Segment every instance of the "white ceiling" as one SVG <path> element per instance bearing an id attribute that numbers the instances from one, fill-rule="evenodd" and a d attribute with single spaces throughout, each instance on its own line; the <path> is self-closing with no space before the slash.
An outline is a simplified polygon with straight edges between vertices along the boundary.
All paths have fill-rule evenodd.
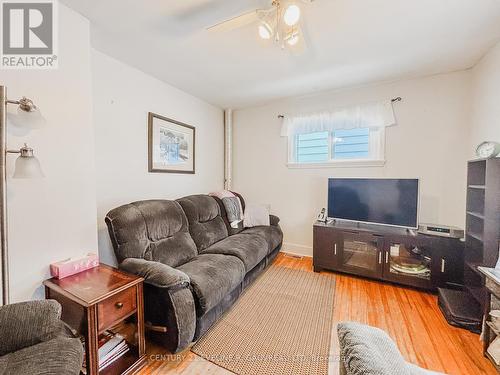
<path id="1" fill-rule="evenodd" d="M 261 40 L 258 36 L 255 24 L 224 32 L 206 32 L 206 27 L 252 8 L 269 4 L 272 0 L 109 0 L 105 1 L 73 0 L 61 1 L 88 18 L 92 24 L 92 43 L 95 48 L 140 69 L 168 83 L 221 107 L 242 107 L 263 103 L 271 99 L 375 82 L 427 75 L 466 69 L 474 65 L 500 37 L 500 0 L 316 0 L 311 4 L 302 4 L 302 25 L 308 45 L 292 51 L 282 50 L 271 42 Z"/>

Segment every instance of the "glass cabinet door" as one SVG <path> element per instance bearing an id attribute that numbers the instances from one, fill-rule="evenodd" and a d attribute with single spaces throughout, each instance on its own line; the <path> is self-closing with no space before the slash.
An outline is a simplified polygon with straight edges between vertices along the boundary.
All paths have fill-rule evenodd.
<path id="1" fill-rule="evenodd" d="M 427 287 L 431 284 L 431 271 L 432 259 L 430 253 L 427 252 L 426 248 L 415 243 L 399 243 L 391 241 L 387 243 L 385 251 L 385 262 L 384 277 L 396 281 L 405 283 L 416 286 Z"/>
<path id="2" fill-rule="evenodd" d="M 344 234 L 342 244 L 342 254 L 340 260 L 340 269 L 350 272 L 349 271 L 368 276 L 381 276 L 382 251 L 381 240 L 375 236 L 355 234 Z"/>

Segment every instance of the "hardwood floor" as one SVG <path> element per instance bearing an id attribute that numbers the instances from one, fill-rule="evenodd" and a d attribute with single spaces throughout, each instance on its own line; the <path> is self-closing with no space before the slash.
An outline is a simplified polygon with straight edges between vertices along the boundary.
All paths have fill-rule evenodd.
<path id="1" fill-rule="evenodd" d="M 327 277 L 336 277 L 336 288 L 333 318 L 335 323 L 341 321 L 357 321 L 381 328 L 393 338 L 406 360 L 428 369 L 454 375 L 477 374 L 497 374 L 491 363 L 482 354 L 482 346 L 478 335 L 451 326 L 446 322 L 437 305 L 437 297 L 431 294 L 380 282 L 328 272 L 323 272 Z M 176 355 L 170 355 L 163 349 L 148 342 L 147 348 L 148 356 L 148 364 L 137 374 L 231 374 L 231 373 L 195 355 L 188 350 Z M 276 260 L 274 265 L 312 272 L 312 258 L 295 258 L 281 253 Z M 338 343 L 335 330 L 332 334 L 331 354 L 333 359 L 338 357 Z M 329 374 L 338 374 L 338 363 L 334 360 L 330 366 Z"/>

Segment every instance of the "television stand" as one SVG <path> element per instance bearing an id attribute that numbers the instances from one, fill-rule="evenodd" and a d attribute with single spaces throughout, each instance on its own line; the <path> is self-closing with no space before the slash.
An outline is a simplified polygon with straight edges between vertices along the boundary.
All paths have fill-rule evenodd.
<path id="1" fill-rule="evenodd" d="M 441 237 L 418 233 L 408 229 L 371 224 L 337 221 L 327 223 L 315 222 L 313 229 L 313 259 L 314 271 L 329 270 L 377 279 L 428 290 L 435 290 L 439 287 L 449 287 L 463 284 L 463 242 L 458 239 Z"/>

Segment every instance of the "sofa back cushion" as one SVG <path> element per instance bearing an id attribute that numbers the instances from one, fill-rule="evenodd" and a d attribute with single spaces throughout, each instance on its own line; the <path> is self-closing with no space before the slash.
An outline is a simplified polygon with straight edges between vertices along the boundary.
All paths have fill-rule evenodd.
<path id="1" fill-rule="evenodd" d="M 177 200 L 182 207 L 186 215 L 189 222 L 189 229 L 191 236 L 196 244 L 198 251 L 202 251 L 217 242 L 227 237 L 228 233 L 226 226 L 222 218 L 219 206 L 213 197 L 206 195 L 192 195 Z"/>
<path id="2" fill-rule="evenodd" d="M 157 261 L 172 267 L 176 267 L 188 261 L 197 255 L 196 245 L 190 235 L 186 215 L 177 201 L 159 200 L 149 200 L 131 203 L 111 210 L 105 218 L 118 262 L 121 262 L 127 258 L 140 258 L 148 260 Z"/>

